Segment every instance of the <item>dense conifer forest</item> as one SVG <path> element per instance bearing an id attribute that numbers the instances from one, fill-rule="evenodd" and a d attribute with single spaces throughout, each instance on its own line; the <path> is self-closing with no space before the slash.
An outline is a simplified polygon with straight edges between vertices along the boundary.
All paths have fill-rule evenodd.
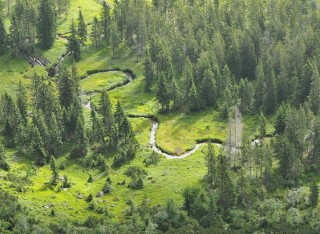
<path id="1" fill-rule="evenodd" d="M 0 233 L 237 233 L 320 233 L 319 183 L 320 177 L 320 2 L 315 0 L 97 0 L 0 0 Z"/>

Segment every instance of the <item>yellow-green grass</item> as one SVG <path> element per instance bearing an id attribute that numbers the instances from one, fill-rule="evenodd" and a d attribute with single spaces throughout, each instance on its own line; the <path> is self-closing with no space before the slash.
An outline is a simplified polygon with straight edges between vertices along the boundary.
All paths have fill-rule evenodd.
<path id="1" fill-rule="evenodd" d="M 110 88 L 115 85 L 121 83 L 122 83 L 127 80 L 126 75 L 122 72 L 112 71 L 114 72 L 107 72 L 94 74 L 89 76 L 88 78 L 81 80 L 80 84 L 82 89 L 86 92 L 97 92 Z"/>
<path id="2" fill-rule="evenodd" d="M 78 19 L 79 15 L 79 10 L 81 10 L 84 18 L 87 23 L 92 22 L 93 18 L 100 15 L 101 7 L 100 1 L 92 0 L 71 0 L 70 2 L 70 6 L 68 10 L 68 14 L 66 19 L 65 14 L 62 15 L 60 21 L 58 22 L 59 24 L 58 29 L 58 33 L 65 33 L 70 31 L 70 27 L 72 20 L 76 21 Z M 112 3 L 114 2 L 109 0 L 108 3 Z"/>
<path id="3" fill-rule="evenodd" d="M 156 134 L 157 144 L 163 149 L 168 152 L 175 153 L 181 153 L 191 149 L 195 147 L 197 140 L 204 139 L 217 139 L 221 141 L 225 141 L 227 137 L 227 121 L 219 120 L 219 112 L 212 110 L 208 110 L 200 112 L 188 114 L 177 114 L 179 113 L 162 114 L 158 115 L 160 123 Z"/>

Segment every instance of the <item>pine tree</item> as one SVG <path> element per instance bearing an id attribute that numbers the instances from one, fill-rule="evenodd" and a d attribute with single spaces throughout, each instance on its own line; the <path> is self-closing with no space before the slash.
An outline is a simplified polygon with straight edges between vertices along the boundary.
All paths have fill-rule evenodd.
<path id="1" fill-rule="evenodd" d="M 312 209 L 313 208 L 317 207 L 318 203 L 319 192 L 319 188 L 316 182 L 313 179 L 313 182 L 311 186 L 310 187 L 310 196 L 309 198 Z"/>
<path id="2" fill-rule="evenodd" d="M 106 131 L 106 135 L 108 135 L 109 136 L 113 123 L 112 106 L 108 95 L 106 91 L 103 91 L 101 94 L 100 99 L 99 106 L 100 104 L 99 113 L 101 114 L 102 118 L 102 123 L 103 127 Z M 118 109 L 118 106 L 117 107 Z"/>
<path id="3" fill-rule="evenodd" d="M 102 6 L 101 14 L 100 14 L 102 30 L 103 36 L 106 42 L 109 42 L 110 34 L 111 17 L 110 10 L 111 12 L 111 7 L 109 5 L 106 1 L 103 1 Z"/>
<path id="4" fill-rule="evenodd" d="M 73 56 L 74 61 L 79 61 L 81 57 L 80 43 L 78 39 L 77 38 L 75 26 L 73 21 L 72 21 L 70 29 L 71 31 L 71 35 L 69 39 L 68 38 L 68 43 L 67 48 L 68 46 L 68 51 L 71 52 L 72 58 Z"/>
<path id="5" fill-rule="evenodd" d="M 54 186 L 55 185 L 58 183 L 59 176 L 57 168 L 56 161 L 54 156 L 52 156 L 50 160 L 50 166 L 52 173 L 52 178 L 51 182 Z"/>
<path id="6" fill-rule="evenodd" d="M 253 96 L 253 90 L 251 82 L 250 82 L 246 79 L 242 79 L 240 80 L 239 89 L 240 107 L 240 109 L 242 112 L 250 110 L 252 106 Z"/>
<path id="7" fill-rule="evenodd" d="M 194 81 L 192 79 L 192 83 L 190 89 L 188 93 L 188 98 L 189 106 L 190 110 L 199 110 L 200 108 L 200 98 L 198 93 L 197 88 Z"/>
<path id="8" fill-rule="evenodd" d="M 287 114 L 288 116 L 287 106 L 285 104 L 281 104 L 278 110 L 276 115 L 275 126 L 275 133 L 278 134 L 283 134 L 285 130 L 287 122 Z"/>
<path id="9" fill-rule="evenodd" d="M 75 97 L 74 82 L 71 78 L 70 75 L 70 73 L 68 72 L 66 67 L 61 67 L 60 69 L 58 86 L 59 88 L 59 98 L 61 106 L 66 109 L 69 109 L 71 106 Z"/>
<path id="10" fill-rule="evenodd" d="M 101 28 L 100 23 L 97 17 L 94 17 L 92 24 L 91 35 L 90 33 L 91 39 L 93 42 L 95 46 L 96 47 L 100 46 L 101 42 L 102 31 Z"/>
<path id="11" fill-rule="evenodd" d="M 260 123 L 259 134 L 261 139 L 263 139 L 266 135 L 266 130 L 267 132 L 266 127 L 267 121 L 265 117 L 261 111 L 260 118 Z"/>
<path id="12" fill-rule="evenodd" d="M 33 135 L 31 143 L 31 148 L 34 154 L 35 158 L 35 164 L 41 166 L 42 166 L 46 163 L 47 157 L 47 153 L 45 149 L 43 141 L 40 135 L 40 133 L 37 127 L 34 127 Z"/>
<path id="13" fill-rule="evenodd" d="M 3 18 L 1 12 L 0 14 L 0 55 L 4 54 L 4 53 L 6 50 L 8 40 L 8 36 L 5 28 Z"/>
<path id="14" fill-rule="evenodd" d="M 265 112 L 268 114 L 272 114 L 276 110 L 277 104 L 277 96 L 275 79 L 275 75 L 274 70 L 271 63 L 270 58 L 269 59 L 267 62 L 267 66 L 266 71 L 267 71 L 266 76 L 266 85 L 264 90 L 265 96 L 264 102 Z"/>
<path id="15" fill-rule="evenodd" d="M 146 51 L 146 56 L 144 66 L 145 84 L 144 90 L 146 91 L 144 92 L 149 92 L 152 86 L 153 81 L 155 77 L 155 73 L 154 68 L 149 52 L 149 50 Z"/>
<path id="16" fill-rule="evenodd" d="M 79 10 L 78 25 L 78 31 L 77 29 L 78 33 L 77 34 L 80 40 L 80 45 L 84 46 L 87 40 L 87 26 L 86 24 L 81 10 Z"/>
<path id="17" fill-rule="evenodd" d="M 206 176 L 208 181 L 209 187 L 212 193 L 213 188 L 217 185 L 216 184 L 216 162 L 215 158 L 213 144 L 212 146 L 211 140 L 209 140 L 208 145 L 207 162 L 207 176 Z"/>
<path id="18" fill-rule="evenodd" d="M 37 33 L 40 46 L 44 49 L 49 49 L 53 46 L 54 40 L 55 42 L 57 24 L 56 23 L 56 17 L 55 8 L 52 0 L 41 0 L 39 6 L 38 10 L 37 25 Z"/>
<path id="19" fill-rule="evenodd" d="M 206 70 L 204 73 L 204 77 L 202 81 L 201 88 L 201 95 L 205 105 L 208 106 L 212 106 L 216 104 L 216 97 L 217 99 L 216 92 L 216 82 L 214 78 L 214 74 L 209 70 Z"/>
<path id="20" fill-rule="evenodd" d="M 9 30 L 10 32 L 9 39 L 11 51 L 11 53 L 14 57 L 18 56 L 21 52 L 21 50 L 23 42 L 22 30 L 20 25 L 15 15 L 12 15 L 11 20 L 11 22 Z"/>
<path id="21" fill-rule="evenodd" d="M 80 116 L 79 118 L 78 116 L 75 132 L 74 138 L 75 136 L 73 147 L 70 154 L 73 157 L 82 157 L 86 155 L 87 153 L 87 139 L 83 121 Z"/>
<path id="22" fill-rule="evenodd" d="M 172 80 L 171 91 L 171 95 L 170 95 L 173 102 L 173 109 L 175 109 L 175 110 L 179 108 L 182 104 L 183 98 L 182 94 L 180 90 L 180 88 L 174 77 Z"/>
<path id="23" fill-rule="evenodd" d="M 7 171 L 11 170 L 10 169 L 10 167 L 6 160 L 6 153 L 4 148 L 2 144 L 0 142 L 0 169 Z"/>
<path id="24" fill-rule="evenodd" d="M 95 106 L 92 102 L 91 104 L 91 119 L 92 125 L 91 138 L 93 142 L 99 142 L 99 143 L 103 142 L 104 137 L 103 128 L 101 122 L 95 109 Z"/>
<path id="25" fill-rule="evenodd" d="M 24 125 L 27 125 L 27 96 L 25 87 L 22 84 L 20 80 L 19 85 L 19 89 L 17 97 L 17 106 L 21 117 L 24 123 Z"/>
<path id="26" fill-rule="evenodd" d="M 170 101 L 168 85 L 165 76 L 162 74 L 161 73 L 158 85 L 158 89 L 157 94 L 156 96 L 158 101 L 161 105 L 162 106 L 162 110 L 168 110 L 169 108 Z"/>
<path id="27" fill-rule="evenodd" d="M 116 22 L 113 20 L 111 21 L 110 30 L 110 37 L 112 48 L 113 58 L 117 57 L 116 56 L 116 52 L 118 48 L 121 41 L 120 42 L 120 37 L 117 26 Z"/>
<path id="28" fill-rule="evenodd" d="M 316 64 L 314 64 L 314 66 L 311 81 L 311 88 L 309 96 L 310 108 L 315 115 L 320 114 L 320 94 L 319 96 L 320 90 L 320 78 L 318 70 Z"/>

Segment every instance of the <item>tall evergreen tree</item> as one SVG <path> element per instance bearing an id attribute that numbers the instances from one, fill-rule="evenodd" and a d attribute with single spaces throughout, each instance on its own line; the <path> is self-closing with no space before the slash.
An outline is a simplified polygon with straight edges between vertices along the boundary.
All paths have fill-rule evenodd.
<path id="1" fill-rule="evenodd" d="M 216 162 L 213 145 L 212 146 L 211 140 L 209 140 L 208 145 L 207 162 L 207 174 L 206 176 L 208 181 L 209 187 L 212 193 L 213 188 L 216 186 Z"/>
<path id="2" fill-rule="evenodd" d="M 319 188 L 316 182 L 313 179 L 313 182 L 311 186 L 310 187 L 310 198 L 309 198 L 312 209 L 313 208 L 317 207 L 318 203 L 319 192 Z"/>
<path id="3" fill-rule="evenodd" d="M 39 5 L 37 17 L 37 33 L 40 46 L 44 49 L 49 49 L 52 47 L 55 40 L 56 34 L 57 25 L 56 22 L 56 17 L 55 8 L 52 0 L 41 0 Z"/>
<path id="4" fill-rule="evenodd" d="M 3 18 L 1 12 L 0 14 L 0 55 L 4 54 L 4 53 L 6 50 L 8 40 L 8 36 L 5 28 Z"/>
<path id="5" fill-rule="evenodd" d="M 309 96 L 310 108 L 314 114 L 318 115 L 319 113 L 320 115 L 320 78 L 318 70 L 316 64 L 314 64 L 312 76 L 311 81 L 311 88 Z"/>
<path id="6" fill-rule="evenodd" d="M 43 141 L 40 135 L 40 133 L 37 127 L 34 127 L 32 139 L 31 143 L 31 147 L 33 154 L 34 152 L 35 160 L 35 164 L 41 166 L 45 165 L 47 158 L 47 153 L 45 149 Z"/>
<path id="7" fill-rule="evenodd" d="M 146 91 L 144 92 L 149 92 L 152 86 L 152 83 L 155 78 L 155 73 L 154 68 L 150 55 L 149 50 L 146 51 L 146 56 L 144 66 L 145 84 L 144 90 Z"/>
<path id="8" fill-rule="evenodd" d="M 87 40 L 87 26 L 86 24 L 81 10 L 79 10 L 78 25 L 78 27 L 77 34 L 80 40 L 81 41 L 79 41 L 81 45 L 85 45 L 85 44 Z"/>
<path id="9" fill-rule="evenodd" d="M 25 87 L 22 84 L 20 80 L 19 85 L 19 91 L 17 97 L 17 106 L 21 117 L 24 123 L 24 125 L 27 125 L 27 95 Z"/>
<path id="10" fill-rule="evenodd" d="M 108 135 L 109 135 L 113 124 L 112 105 L 108 95 L 106 91 L 103 91 L 101 94 L 99 105 L 100 105 L 99 112 L 100 113 L 102 117 L 102 121 L 103 127 L 106 131 L 105 134 Z M 118 106 L 117 107 L 118 109 Z"/>
<path id="11" fill-rule="evenodd" d="M 68 51 L 72 53 L 71 54 L 73 58 L 75 61 L 79 61 L 81 57 L 80 43 L 77 37 L 77 34 L 75 26 L 73 21 L 72 21 L 70 29 L 71 31 L 71 35 L 69 39 L 68 37 L 68 43 L 67 48 L 68 46 Z"/>
<path id="12" fill-rule="evenodd" d="M 75 138 L 74 141 L 73 147 L 70 153 L 71 156 L 74 157 L 81 157 L 86 156 L 87 152 L 87 138 L 83 120 L 82 121 L 81 117 L 78 117 L 76 122 L 76 126 L 74 138 Z"/>
<path id="13" fill-rule="evenodd" d="M 217 95 L 216 94 L 216 82 L 214 76 L 214 75 L 210 70 L 206 70 L 204 73 L 204 77 L 202 81 L 201 88 L 201 96 L 204 101 L 205 105 L 210 106 L 212 106 L 216 104 Z"/>
<path id="14" fill-rule="evenodd" d="M 100 23 L 97 17 L 94 17 L 92 24 L 91 32 L 90 37 L 91 35 L 91 40 L 92 40 L 95 46 L 96 47 L 100 46 L 101 42 L 102 31 L 101 28 Z"/>
<path id="15" fill-rule="evenodd" d="M 103 1 L 102 6 L 101 14 L 100 15 L 102 30 L 103 36 L 106 42 L 109 42 L 110 37 L 110 33 L 111 17 L 111 8 L 109 4 L 105 1 Z"/>
<path id="16" fill-rule="evenodd" d="M 52 172 L 52 177 L 51 182 L 54 186 L 55 185 L 58 183 L 59 176 L 57 167 L 55 158 L 54 157 L 53 155 L 50 160 L 50 168 Z"/>
<path id="17" fill-rule="evenodd" d="M 158 101 L 161 105 L 162 106 L 162 110 L 167 110 L 169 109 L 170 101 L 169 90 L 166 78 L 165 78 L 164 74 L 161 74 L 160 77 L 158 85 L 157 97 L 156 95 Z"/>

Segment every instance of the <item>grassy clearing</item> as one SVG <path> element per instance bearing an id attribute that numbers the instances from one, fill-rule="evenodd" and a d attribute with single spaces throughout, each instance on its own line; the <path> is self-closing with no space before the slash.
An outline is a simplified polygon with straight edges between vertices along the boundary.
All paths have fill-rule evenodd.
<path id="1" fill-rule="evenodd" d="M 126 75 L 122 72 L 107 72 L 103 73 L 100 73 L 91 75 L 87 78 L 83 80 L 81 80 L 80 84 L 82 88 L 85 92 L 98 92 L 111 87 L 119 83 L 121 83 L 127 80 Z"/>

